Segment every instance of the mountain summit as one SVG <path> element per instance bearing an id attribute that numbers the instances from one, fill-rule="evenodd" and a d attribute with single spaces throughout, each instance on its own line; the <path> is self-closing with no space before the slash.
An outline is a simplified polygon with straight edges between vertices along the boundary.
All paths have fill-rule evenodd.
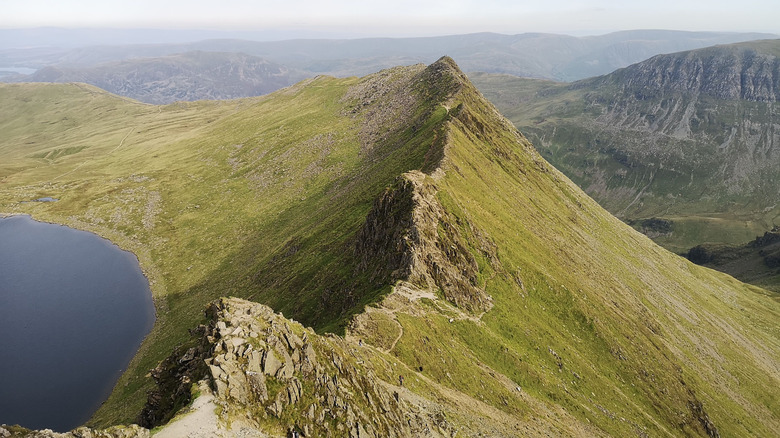
<path id="1" fill-rule="evenodd" d="M 37 121 L 61 116 L 44 103 L 67 94 L 74 121 L 114 108 L 99 126 L 73 128 L 104 134 L 105 143 L 94 137 L 77 152 L 54 154 L 70 144 L 58 125 L 33 135 L 5 117 L 6 148 L 19 151 L 3 169 L 0 207 L 103 232 L 136 252 L 150 277 L 160 311 L 157 325 L 111 397 L 91 422 L 95 426 L 140 421 L 145 428 L 164 424 L 160 437 L 188 431 L 200 417 L 218 432 L 229 428 L 245 434 L 327 436 L 768 436 L 780 429 L 778 304 L 759 290 L 675 256 L 613 217 L 540 157 L 531 144 L 475 88 L 449 57 L 430 65 L 395 68 L 359 79 L 316 78 L 259 99 L 148 108 L 103 94 L 62 85 L 0 86 L 4 102 L 14 98 Z M 18 204 L 29 192 L 60 198 L 55 205 Z M 174 417 L 196 395 L 189 415 Z"/>

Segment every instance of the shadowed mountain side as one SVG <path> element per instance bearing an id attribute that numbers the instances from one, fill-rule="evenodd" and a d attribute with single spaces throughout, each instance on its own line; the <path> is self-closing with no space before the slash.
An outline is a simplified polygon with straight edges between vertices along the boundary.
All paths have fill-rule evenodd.
<path id="1" fill-rule="evenodd" d="M 706 244 L 698 245 L 690 249 L 687 254 L 687 258 L 695 263 L 725 272 L 742 281 L 754 284 L 776 292 L 780 292 L 780 250 L 780 230 L 776 227 L 763 235 L 744 245 Z"/>

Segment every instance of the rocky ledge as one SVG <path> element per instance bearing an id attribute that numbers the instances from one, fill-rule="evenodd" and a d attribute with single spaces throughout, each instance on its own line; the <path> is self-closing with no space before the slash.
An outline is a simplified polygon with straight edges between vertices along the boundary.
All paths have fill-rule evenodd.
<path id="1" fill-rule="evenodd" d="M 335 336 L 320 336 L 308 329 L 275 313 L 267 306 L 237 299 L 223 299 L 212 304 L 207 311 L 213 322 L 197 331 L 202 334 L 201 343 L 210 346 L 207 357 L 202 359 L 207 366 L 206 377 L 211 384 L 225 420 L 238 419 L 245 424 L 251 424 L 267 433 L 286 434 L 295 431 L 304 436 L 392 437 L 397 436 L 450 436 L 452 431 L 441 409 L 433 404 L 414 396 L 401 386 L 388 383 L 383 361 L 373 348 Z M 176 361 L 182 365 L 193 360 L 199 349 L 191 347 Z M 179 381 L 186 385 L 193 380 L 179 376 Z"/>
<path id="2" fill-rule="evenodd" d="M 321 336 L 261 304 L 233 298 L 223 298 L 209 305 L 206 312 L 211 321 L 193 331 L 190 343 L 181 347 L 151 372 L 159 388 L 152 392 L 138 423 L 145 427 L 135 425 L 98 430 L 83 427 L 64 434 L 49 431 L 33 431 L 16 427 L 0 427 L 0 437 L 105 438 L 148 437 L 155 426 L 165 436 L 166 423 L 191 404 L 199 385 L 208 385 L 213 396 L 211 410 L 216 407 L 219 431 L 216 436 L 233 436 L 232 429 L 239 424 L 242 436 L 292 436 L 293 431 L 302 437 L 407 437 L 452 437 L 456 430 L 448 421 L 442 407 L 407 389 L 390 358 L 369 345 L 332 335 Z"/>
<path id="3" fill-rule="evenodd" d="M 150 431 L 137 425 L 125 426 L 117 426 L 101 430 L 95 430 L 85 427 L 78 428 L 66 433 L 58 433 L 48 429 L 36 431 L 31 430 L 17 426 L 8 426 L 4 425 L 0 427 L 0 438 L 13 438 L 17 437 L 32 438 L 148 438 L 151 436 Z"/>

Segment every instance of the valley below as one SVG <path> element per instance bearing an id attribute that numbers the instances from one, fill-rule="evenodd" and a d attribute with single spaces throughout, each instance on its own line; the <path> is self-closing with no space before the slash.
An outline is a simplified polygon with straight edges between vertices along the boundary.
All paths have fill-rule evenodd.
<path id="1" fill-rule="evenodd" d="M 685 256 L 692 247 L 703 244 L 743 245 L 778 226 L 778 148 L 778 105 L 780 40 L 761 40 L 657 56 L 606 75 L 582 80 L 570 84 L 506 76 L 482 74 L 472 76 L 475 83 L 532 141 L 544 157 L 563 172 L 608 210 L 671 251 Z"/>

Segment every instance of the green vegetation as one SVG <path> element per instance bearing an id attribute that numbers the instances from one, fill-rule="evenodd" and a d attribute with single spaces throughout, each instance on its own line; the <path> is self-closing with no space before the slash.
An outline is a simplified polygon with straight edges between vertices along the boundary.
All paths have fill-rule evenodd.
<path id="1" fill-rule="evenodd" d="M 402 172 L 424 166 L 437 123 L 447 112 L 429 103 L 447 86 L 427 81 L 410 86 L 421 67 L 379 73 L 368 80 L 319 78 L 261 99 L 176 104 L 160 107 L 126 101 L 86 85 L 10 84 L 2 86 L 2 153 L 7 158 L 0 169 L 3 178 L 0 211 L 30 213 L 37 219 L 58 222 L 96 232 L 137 254 L 152 287 L 158 310 L 158 322 L 112 397 L 95 418 L 96 425 L 132 421 L 143 404 L 150 381 L 142 377 L 182 341 L 201 316 L 204 303 L 225 294 L 257 300 L 320 330 L 340 331 L 350 316 L 388 290 L 387 281 L 357 274 L 352 242 L 374 199 Z M 51 162 L 30 157 L 76 145 L 84 149 Z M 50 194 L 61 200 L 43 208 L 22 202 Z M 370 91 L 380 87 L 389 91 L 377 103 Z"/>
<path id="2" fill-rule="evenodd" d="M 725 292 L 739 284 L 730 279 L 695 267 L 658 248 L 608 215 L 535 154 L 527 142 L 519 151 L 509 129 L 481 138 L 468 119 L 481 126 L 499 126 L 500 120 L 474 96 L 463 105 L 471 111 L 469 119 L 459 117 L 453 129 L 449 157 L 452 164 L 440 186 L 463 213 L 463 220 L 476 225 L 496 242 L 500 265 L 487 290 L 495 300 L 495 308 L 484 315 L 481 330 L 462 330 L 462 342 L 478 355 L 482 363 L 512 378 L 515 383 L 599 425 L 613 435 L 628 435 L 638 428 L 653 436 L 668 433 L 670 424 L 692 433 L 699 427 L 688 406 L 699 400 L 724 435 L 759 434 L 760 425 L 740 423 L 739 416 L 760 410 L 776 411 L 777 406 L 757 407 L 769 400 L 759 395 L 761 385 L 754 379 L 724 382 L 722 368 L 732 375 L 748 376 L 746 363 L 727 357 L 767 345 L 757 338 L 774 343 L 761 334 L 762 321 L 777 321 L 777 309 L 761 294 L 741 285 L 742 292 Z M 748 306 L 762 315 L 744 326 L 759 338 L 737 333 L 723 325 L 726 320 L 741 319 L 741 306 Z M 726 395 L 735 384 L 743 386 L 755 401 L 742 405 Z M 511 354 L 495 354 L 503 344 L 506 352 L 517 352 L 528 370 L 520 373 Z M 611 414 L 618 418 L 632 418 L 626 422 L 606 420 Z M 777 363 L 777 352 L 768 355 L 769 363 Z M 761 373 L 768 386 L 776 378 Z M 603 409 L 594 408 L 594 397 Z"/>
<path id="3" fill-rule="evenodd" d="M 568 84 L 498 75 L 474 75 L 475 83 L 534 144 L 543 156 L 612 213 L 630 222 L 657 217 L 675 222 L 672 233 L 650 234 L 658 243 L 675 252 L 684 252 L 691 247 L 704 242 L 736 244 L 749 241 L 776 225 L 780 219 L 777 181 L 780 172 L 775 159 L 777 138 L 773 127 L 777 122 L 776 84 L 771 73 L 780 51 L 780 40 L 763 40 L 658 56 L 607 75 Z"/>
<path id="4" fill-rule="evenodd" d="M 135 420 L 151 382 L 143 376 L 199 323 L 205 303 L 219 296 L 232 295 L 262 302 L 320 332 L 339 332 L 369 303 L 370 330 L 389 330 L 363 339 L 388 353 L 364 354 L 390 383 L 404 375 L 404 388 L 449 406 L 448 420 L 469 430 L 502 431 L 519 435 L 706 436 L 713 423 L 723 436 L 771 436 L 779 428 L 780 307 L 765 292 L 670 254 L 606 212 L 552 166 L 481 96 L 449 58 L 430 66 L 393 69 L 360 79 L 317 78 L 263 98 L 215 103 L 203 102 L 156 107 L 130 102 L 78 85 L 21 85 L 0 87 L 0 153 L 10 158 L 0 166 L 0 212 L 28 212 L 35 217 L 96 231 L 137 254 L 151 282 L 158 309 L 158 322 L 112 396 L 91 422 L 99 426 Z M 482 290 L 493 299 L 488 311 L 450 303 L 452 290 L 415 291 L 420 297 L 404 298 L 391 288 L 398 274 L 380 268 L 362 269 L 357 236 L 388 187 L 398 187 L 398 175 L 422 169 L 418 190 L 435 194 L 426 213 L 439 212 L 432 235 L 435 248 L 420 245 L 416 254 L 431 269 L 444 264 L 425 258 L 437 251 L 456 251 L 447 261 L 472 260 L 478 271 L 460 293 Z M 384 217 L 387 226 L 413 220 L 422 195 L 415 191 L 414 207 L 394 210 L 399 217 Z M 77 146 L 83 150 L 48 161 L 30 155 Z M 58 197 L 58 203 L 22 203 L 43 196 Z"/>

